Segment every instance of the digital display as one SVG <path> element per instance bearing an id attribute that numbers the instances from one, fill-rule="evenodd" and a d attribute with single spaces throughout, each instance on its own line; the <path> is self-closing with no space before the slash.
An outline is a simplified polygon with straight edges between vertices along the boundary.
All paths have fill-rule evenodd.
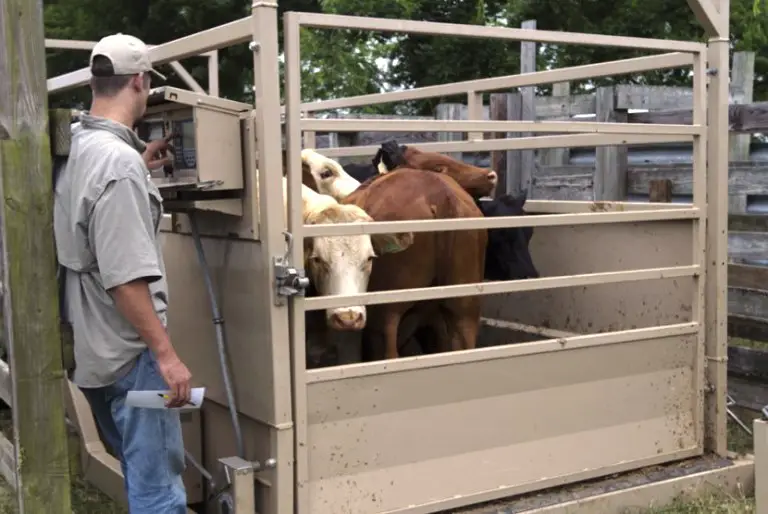
<path id="1" fill-rule="evenodd" d="M 196 168 L 195 128 L 193 119 L 184 119 L 186 120 L 171 121 L 171 130 L 174 135 L 172 142 L 175 150 L 175 155 L 174 168 L 179 169 L 191 169 Z"/>

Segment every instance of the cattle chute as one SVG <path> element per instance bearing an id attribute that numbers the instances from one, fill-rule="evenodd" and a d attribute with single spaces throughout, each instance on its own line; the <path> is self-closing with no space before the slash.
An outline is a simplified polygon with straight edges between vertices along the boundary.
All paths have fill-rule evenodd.
<path id="1" fill-rule="evenodd" d="M 286 106 L 280 109 L 276 3 L 255 2 L 251 17 L 152 48 L 152 61 L 162 63 L 249 41 L 254 54 L 255 110 L 239 113 L 244 160 L 241 196 L 213 197 L 201 187 L 168 221 L 165 247 L 171 295 L 170 331 L 196 380 L 209 388 L 202 421 L 205 467 L 216 474 L 216 483 L 227 483 L 218 461 L 228 468 L 238 514 L 253 506 L 263 513 L 419 513 L 436 512 L 713 453 L 725 458 L 725 215 L 727 208 L 727 114 L 727 73 L 707 75 L 707 69 L 727 69 L 727 24 L 728 1 L 713 14 L 711 0 L 699 0 L 694 9 L 714 39 L 701 43 L 291 12 L 285 14 Z M 478 219 L 304 225 L 301 216 L 301 148 L 314 131 L 364 131 L 458 131 L 473 135 L 465 142 L 414 144 L 419 149 L 442 152 L 475 151 L 683 142 L 694 145 L 694 193 L 692 204 L 528 200 L 526 210 L 537 216 Z M 625 47 L 665 53 L 619 61 L 320 102 L 301 103 L 299 28 L 303 26 Z M 304 260 L 302 239 L 319 236 L 450 230 L 504 226 L 536 226 L 532 248 L 542 278 L 313 298 L 290 294 Z M 520 344 L 489 343 L 473 350 L 306 370 L 304 313 L 325 308 L 478 295 L 505 295 L 502 301 L 487 298 L 484 315 L 496 326 L 540 326 L 540 336 Z M 693 124 L 642 126 L 604 122 L 505 122 L 480 120 L 483 93 L 518 87 L 679 67 L 693 70 Z M 227 323 L 228 350 L 246 452 L 255 467 L 229 458 L 236 454 L 223 382 L 207 299 L 184 209 L 195 209 Z M 471 113 L 469 121 L 405 121 L 312 119 L 311 113 L 325 110 L 466 93 Z M 88 75 L 81 70 L 48 81 L 50 93 L 86 84 Z M 374 155 L 377 146 L 321 149 L 327 157 Z M 287 214 L 282 201 L 282 142 L 279 127 L 284 124 L 289 196 Z M 483 132 L 559 133 L 549 136 L 483 140 Z M 742 476 L 749 463 L 728 463 L 732 476 Z M 255 476 L 255 496 L 244 476 Z"/>

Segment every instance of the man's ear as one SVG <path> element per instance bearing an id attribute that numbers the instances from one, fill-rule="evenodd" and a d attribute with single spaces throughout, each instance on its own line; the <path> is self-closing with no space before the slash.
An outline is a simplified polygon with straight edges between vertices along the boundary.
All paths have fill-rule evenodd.
<path id="1" fill-rule="evenodd" d="M 405 250 L 413 244 L 414 238 L 413 233 L 407 232 L 408 233 L 392 234 L 372 234 L 371 239 L 374 250 L 377 255 L 382 255 L 388 253 L 397 253 Z"/>

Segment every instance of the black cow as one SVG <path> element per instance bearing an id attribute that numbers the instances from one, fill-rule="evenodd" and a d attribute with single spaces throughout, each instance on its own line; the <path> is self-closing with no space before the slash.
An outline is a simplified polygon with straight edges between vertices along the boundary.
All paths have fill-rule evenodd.
<path id="1" fill-rule="evenodd" d="M 390 140 L 383 143 L 373 158 L 370 164 L 350 164 L 343 166 L 344 170 L 351 176 L 362 183 L 379 173 L 379 165 L 382 163 L 386 170 L 392 170 L 398 167 L 408 165 L 403 155 L 405 146 L 398 145 L 395 140 Z"/>

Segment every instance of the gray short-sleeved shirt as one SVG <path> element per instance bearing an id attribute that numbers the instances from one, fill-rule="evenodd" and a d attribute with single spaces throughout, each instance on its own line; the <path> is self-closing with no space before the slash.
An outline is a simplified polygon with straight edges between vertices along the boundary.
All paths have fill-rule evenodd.
<path id="1" fill-rule="evenodd" d="M 148 280 L 155 310 L 165 327 L 168 295 L 164 264 L 158 234 L 162 211 L 162 200 L 158 190 L 149 179 L 149 172 L 141 156 L 146 146 L 129 127 L 104 118 L 83 114 L 79 123 L 73 125 L 71 151 L 65 168 L 60 175 L 55 192 L 54 229 L 58 260 L 67 270 L 65 312 L 73 328 L 75 343 L 75 370 L 73 381 L 81 387 L 99 387 L 112 384 L 130 369 L 135 357 L 147 347 L 131 324 L 121 315 L 107 290 L 142 277 Z"/>

